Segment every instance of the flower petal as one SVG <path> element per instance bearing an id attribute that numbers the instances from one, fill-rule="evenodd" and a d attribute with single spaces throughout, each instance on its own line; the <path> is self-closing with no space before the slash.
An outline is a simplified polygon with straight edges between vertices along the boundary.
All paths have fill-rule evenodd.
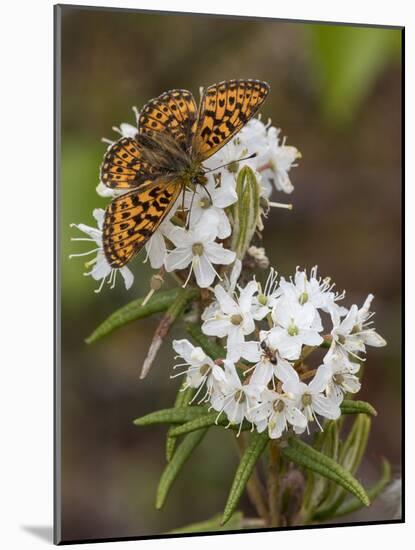
<path id="1" fill-rule="evenodd" d="M 183 269 L 189 265 L 193 258 L 191 250 L 188 248 L 176 248 L 168 254 L 165 260 L 165 265 L 166 271 L 171 272 L 171 271 Z"/>
<path id="2" fill-rule="evenodd" d="M 200 288 L 206 288 L 210 286 L 214 281 L 216 276 L 216 272 L 211 264 L 205 255 L 194 258 L 193 267 L 197 283 Z"/>

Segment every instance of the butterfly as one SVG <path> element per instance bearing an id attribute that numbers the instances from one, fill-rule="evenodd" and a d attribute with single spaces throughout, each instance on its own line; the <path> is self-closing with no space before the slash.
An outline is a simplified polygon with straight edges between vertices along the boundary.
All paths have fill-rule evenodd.
<path id="1" fill-rule="evenodd" d="M 106 258 L 112 268 L 121 268 L 135 256 L 155 232 L 186 188 L 207 183 L 203 163 L 231 140 L 254 115 L 267 97 L 270 87 L 266 82 L 251 79 L 224 81 L 204 89 L 198 110 L 192 93 L 183 89 L 173 89 L 148 102 L 139 114 L 136 137 L 123 137 L 109 147 L 105 155 L 101 167 L 101 180 L 108 188 L 125 191 L 108 205 L 105 212 L 103 228 L 103 247 Z"/>

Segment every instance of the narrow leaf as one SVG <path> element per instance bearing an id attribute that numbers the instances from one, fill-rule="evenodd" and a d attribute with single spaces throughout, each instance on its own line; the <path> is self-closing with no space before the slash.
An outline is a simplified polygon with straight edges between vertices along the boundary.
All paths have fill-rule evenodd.
<path id="1" fill-rule="evenodd" d="M 223 347 L 219 345 L 202 333 L 202 332 L 199 326 L 195 324 L 187 324 L 186 329 L 192 338 L 203 350 L 206 354 L 214 360 L 226 357 L 226 352 Z"/>
<path id="2" fill-rule="evenodd" d="M 159 509 L 163 506 L 173 483 L 177 477 L 180 471 L 192 453 L 202 440 L 208 430 L 200 430 L 187 435 L 180 444 L 171 460 L 167 465 L 160 479 L 157 491 L 156 500 L 156 508 Z"/>
<path id="3" fill-rule="evenodd" d="M 326 501 L 330 488 L 331 482 L 325 477 L 308 470 L 307 473 L 307 485 L 303 500 L 301 515 L 306 521 L 310 515 L 317 507 L 321 502 Z M 324 431 L 319 433 L 316 438 L 314 444 L 314 448 L 320 452 L 336 461 L 338 460 L 339 442 L 339 427 L 337 421 L 328 421 L 324 427 Z"/>
<path id="4" fill-rule="evenodd" d="M 97 341 L 121 327 L 133 321 L 167 310 L 175 300 L 181 290 L 179 287 L 171 290 L 157 292 L 145 306 L 142 306 L 143 298 L 138 299 L 133 301 L 112 313 L 103 323 L 98 326 L 86 340 L 88 344 L 93 343 Z"/>
<path id="5" fill-rule="evenodd" d="M 357 497 L 364 505 L 369 506 L 370 502 L 368 497 L 364 489 L 358 481 L 344 468 L 332 459 L 296 438 L 290 438 L 288 446 L 282 449 L 283 455 L 289 460 L 307 469 L 309 469 L 333 481 Z"/>
<path id="6" fill-rule="evenodd" d="M 233 530 L 237 530 L 242 529 L 242 525 L 243 515 L 240 511 L 234 513 L 228 522 L 226 526 L 221 526 L 221 514 L 216 515 L 210 519 L 204 521 L 191 524 L 187 526 L 169 531 L 169 534 L 179 534 L 190 533 L 207 532 L 214 531 Z"/>
<path id="7" fill-rule="evenodd" d="M 382 472 L 380 477 L 378 481 L 371 487 L 366 491 L 372 503 L 379 495 L 380 495 L 390 481 L 391 477 L 391 468 L 389 463 L 386 459 L 382 459 Z M 357 498 L 352 498 L 346 502 L 330 517 L 338 517 L 346 515 L 354 512 L 358 510 L 363 507 L 362 503 Z"/>
<path id="8" fill-rule="evenodd" d="M 247 483 L 251 476 L 258 460 L 269 441 L 268 433 L 259 434 L 255 431 L 251 437 L 250 441 L 242 456 L 234 477 L 233 483 L 230 491 L 223 515 L 222 521 L 222 525 L 229 521 L 237 506 Z"/>
<path id="9" fill-rule="evenodd" d="M 229 420 L 223 415 L 218 418 L 218 412 L 212 412 L 202 416 L 198 416 L 192 420 L 175 427 L 171 427 L 171 435 L 175 437 L 186 434 L 199 429 L 217 425 L 220 426 L 225 426 L 235 430 L 239 430 L 239 424 L 229 424 Z M 241 431 L 251 430 L 251 424 L 244 421 L 242 425 Z"/>
<path id="10" fill-rule="evenodd" d="M 178 424 L 189 421 L 199 416 L 206 414 L 207 410 L 205 407 L 185 407 L 165 409 L 153 412 L 141 417 L 137 418 L 132 423 L 137 426 L 147 426 L 157 424 Z"/>
<path id="11" fill-rule="evenodd" d="M 357 471 L 366 448 L 371 425 L 371 417 L 366 414 L 358 414 L 348 434 L 346 439 L 341 446 L 337 462 L 347 471 L 352 475 Z M 347 496 L 347 492 L 342 487 L 335 483 L 331 483 L 328 491 L 319 509 L 314 513 L 314 517 L 332 517 L 336 511 L 341 505 Z"/>
<path id="12" fill-rule="evenodd" d="M 377 412 L 373 406 L 369 403 L 364 401 L 350 400 L 344 400 L 340 406 L 342 414 L 356 414 L 363 413 L 372 416 L 377 416 Z"/>

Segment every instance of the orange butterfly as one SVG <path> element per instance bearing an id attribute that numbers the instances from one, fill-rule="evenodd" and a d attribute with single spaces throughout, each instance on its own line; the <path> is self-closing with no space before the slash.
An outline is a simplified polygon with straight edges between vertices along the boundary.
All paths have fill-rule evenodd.
<path id="1" fill-rule="evenodd" d="M 254 115 L 267 97 L 270 88 L 267 83 L 256 80 L 229 80 L 209 87 L 203 92 L 198 112 L 194 98 L 189 91 L 179 89 L 166 92 L 146 104 L 138 117 L 138 133 L 135 138 L 123 137 L 108 149 L 101 167 L 101 181 L 110 188 L 130 191 L 114 199 L 106 209 L 103 230 L 103 244 L 106 257 L 111 267 L 120 268 L 139 252 L 161 223 L 186 187 L 206 183 L 206 178 L 202 163 L 230 141 Z"/>

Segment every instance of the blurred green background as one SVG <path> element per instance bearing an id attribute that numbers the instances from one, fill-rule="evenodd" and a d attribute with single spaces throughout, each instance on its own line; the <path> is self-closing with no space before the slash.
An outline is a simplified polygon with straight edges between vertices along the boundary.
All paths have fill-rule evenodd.
<path id="1" fill-rule="evenodd" d="M 212 430 L 177 481 L 163 511 L 154 511 L 154 499 L 158 478 L 164 466 L 164 428 L 134 428 L 132 418 L 172 404 L 179 382 L 169 380 L 174 354 L 166 342 L 149 377 L 142 382 L 137 377 L 158 319 L 135 323 L 90 348 L 83 340 L 112 310 L 147 292 L 150 270 L 137 259 L 131 264 L 136 277 L 134 287 L 127 293 L 119 280 L 116 290 L 94 294 L 95 282 L 83 276 L 83 259 L 68 260 L 68 254 L 88 250 L 86 243 L 70 243 L 70 236 L 79 236 L 68 224 L 81 222 L 94 225 L 91 212 L 96 207 L 105 207 L 107 201 L 97 196 L 98 170 L 106 145 L 100 142 L 100 137 L 116 138 L 110 127 L 124 121 L 134 123 L 132 105 L 139 107 L 168 88 L 189 88 L 198 98 L 198 88 L 229 78 L 256 78 L 268 81 L 273 89 L 262 111 L 303 154 L 299 167 L 290 172 L 296 189 L 288 201 L 294 203 L 294 211 L 274 210 L 266 223 L 263 241 L 274 266 L 286 277 L 299 265 L 309 268 L 318 263 L 321 274 L 331 276 L 340 290 L 347 289 L 347 304 L 362 303 L 368 292 L 375 293 L 376 328 L 388 340 L 388 348 L 370 349 L 361 398 L 371 401 L 380 413 L 374 422 L 369 448 L 360 476 L 366 484 L 376 477 L 375 464 L 382 454 L 388 458 L 399 476 L 401 455 L 401 30 L 203 16 L 138 13 L 65 8 L 62 12 L 62 160 L 61 164 L 62 282 L 62 528 L 64 540 L 156 534 L 209 517 L 222 510 L 237 461 L 233 436 L 220 430 Z M 352 518 L 358 520 L 390 518 L 391 510 L 379 503 Z M 246 514 L 254 514 L 246 499 L 241 504 Z M 275 193 L 274 200 L 287 201 L 287 195 Z M 178 327 L 172 337 L 183 335 Z"/>

